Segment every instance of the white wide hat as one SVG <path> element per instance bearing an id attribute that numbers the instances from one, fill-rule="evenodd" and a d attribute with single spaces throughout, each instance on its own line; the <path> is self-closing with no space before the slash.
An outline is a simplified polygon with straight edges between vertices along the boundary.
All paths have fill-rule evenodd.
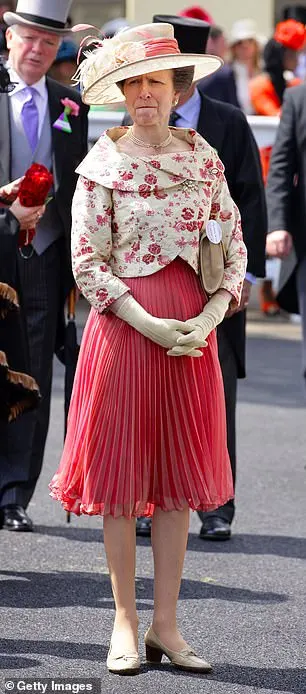
<path id="1" fill-rule="evenodd" d="M 90 53 L 84 53 L 88 56 L 80 65 L 74 78 L 80 82 L 82 99 L 87 105 L 118 103 L 124 101 L 124 95 L 116 84 L 128 78 L 160 70 L 195 66 L 194 82 L 213 73 L 221 67 L 223 62 L 219 57 L 201 54 L 182 54 L 174 37 L 174 30 L 172 25 L 165 23 L 152 23 L 124 30 L 112 38 L 100 42 L 100 46 Z"/>
<path id="2" fill-rule="evenodd" d="M 57 34 L 63 35 L 71 32 L 66 26 L 67 18 L 73 0 L 18 0 L 16 12 L 5 12 L 3 16 L 4 22 L 9 26 L 17 24 L 19 25 L 30 26 Z"/>
<path id="3" fill-rule="evenodd" d="M 256 22 L 252 19 L 242 19 L 235 22 L 232 26 L 229 41 L 230 45 L 234 45 L 234 44 L 244 40 L 253 39 L 259 42 L 259 37 Z"/>

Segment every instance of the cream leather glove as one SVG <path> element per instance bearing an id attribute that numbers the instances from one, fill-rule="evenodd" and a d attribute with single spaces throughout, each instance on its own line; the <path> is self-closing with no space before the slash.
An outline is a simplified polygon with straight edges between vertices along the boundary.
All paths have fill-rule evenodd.
<path id="1" fill-rule="evenodd" d="M 167 318 L 163 319 L 153 316 L 148 313 L 128 292 L 118 299 L 110 306 L 110 310 L 118 317 L 126 322 L 143 335 L 162 347 L 169 349 L 177 344 L 177 339 L 188 332 L 194 332 L 194 328 L 192 324 L 189 326 L 187 322 Z M 202 356 L 202 353 L 196 354 L 191 354 L 196 351 L 192 346 L 188 345 L 188 349 L 190 356 Z"/>
<path id="2" fill-rule="evenodd" d="M 188 320 L 188 326 L 194 325 L 193 331 L 178 337 L 176 345 L 166 353 L 170 356 L 181 356 L 186 353 L 184 350 L 189 347 L 195 349 L 207 346 L 206 338 L 218 324 L 222 322 L 228 308 L 231 298 L 231 294 L 222 290 L 222 293 L 218 292 L 208 301 L 203 310 L 198 316 Z"/>

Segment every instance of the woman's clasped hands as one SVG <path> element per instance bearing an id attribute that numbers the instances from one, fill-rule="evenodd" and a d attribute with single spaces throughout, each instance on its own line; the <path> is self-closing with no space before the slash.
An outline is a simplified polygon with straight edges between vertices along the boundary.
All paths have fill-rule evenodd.
<path id="1" fill-rule="evenodd" d="M 202 352 L 197 348 L 206 346 L 207 342 L 198 335 L 195 336 L 195 328 L 193 324 L 188 321 L 180 321 L 175 319 L 161 318 L 157 318 L 152 316 L 154 332 L 151 339 L 166 348 L 168 348 L 167 354 L 170 356 L 183 356 L 202 357 Z M 180 340 L 193 336 L 186 344 L 181 344 Z"/>
<path id="2" fill-rule="evenodd" d="M 206 304 L 202 312 L 196 317 L 184 321 L 168 318 L 159 318 L 147 312 L 128 292 L 114 302 L 111 309 L 116 316 L 125 321 L 142 334 L 167 350 L 168 356 L 187 356 L 198 357 L 202 356 L 201 348 L 208 346 L 206 338 L 224 318 L 232 295 L 227 290 L 219 290 Z"/>
<path id="3" fill-rule="evenodd" d="M 126 293 L 112 304 L 111 309 L 115 315 L 126 322 L 143 335 L 162 347 L 169 350 L 167 353 L 172 355 L 172 350 L 178 347 L 180 338 L 181 339 L 190 333 L 195 333 L 194 325 L 186 321 L 182 321 L 170 318 L 159 318 L 146 311 L 130 294 Z M 201 340 L 198 346 L 193 339 L 193 343 L 179 347 L 179 354 L 173 353 L 173 356 L 180 356 L 185 355 L 198 357 L 202 356 L 202 352 L 195 347 L 200 346 L 205 346 L 205 341 Z"/>
<path id="4" fill-rule="evenodd" d="M 230 293 L 222 289 L 213 296 L 205 305 L 202 312 L 197 316 L 188 320 L 186 324 L 192 329 L 188 333 L 178 337 L 176 345 L 171 350 L 166 353 L 170 356 L 180 356 L 188 354 L 194 356 L 191 351 L 187 352 L 186 350 L 190 350 L 199 351 L 199 347 L 207 346 L 206 338 L 223 320 L 227 310 L 230 301 L 232 297 Z"/>
<path id="5" fill-rule="evenodd" d="M 170 356 L 202 356 L 203 353 L 199 349 L 207 346 L 207 342 L 206 338 L 208 334 L 197 321 L 197 318 L 190 318 L 184 325 L 188 328 L 188 332 L 184 328 L 183 334 L 178 336 L 176 342 L 173 346 L 167 353 Z"/>

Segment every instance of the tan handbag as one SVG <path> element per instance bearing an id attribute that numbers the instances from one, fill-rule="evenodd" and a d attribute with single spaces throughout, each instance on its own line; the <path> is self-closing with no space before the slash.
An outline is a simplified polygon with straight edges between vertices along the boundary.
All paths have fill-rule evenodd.
<path id="1" fill-rule="evenodd" d="M 221 286 L 223 278 L 226 258 L 226 253 L 222 239 L 219 243 L 214 243 L 209 240 L 204 229 L 199 240 L 199 275 L 202 286 L 206 293 L 210 296 L 216 292 Z"/>

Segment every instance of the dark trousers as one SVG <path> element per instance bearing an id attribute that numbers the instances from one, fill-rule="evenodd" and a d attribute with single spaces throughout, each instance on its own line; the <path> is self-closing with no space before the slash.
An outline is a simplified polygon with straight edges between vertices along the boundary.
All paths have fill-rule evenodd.
<path id="1" fill-rule="evenodd" d="M 22 299 L 28 333 L 30 361 L 30 371 L 40 386 L 42 399 L 38 410 L 24 414 L 12 424 L 1 424 L 0 433 L 0 506 L 11 504 L 18 504 L 26 508 L 33 494 L 41 470 L 49 422 L 53 359 L 59 310 L 60 294 L 61 258 L 62 241 L 56 241 L 39 256 L 34 252 L 33 256 L 25 260 L 18 253 L 18 263 L 22 293 Z"/>
<path id="2" fill-rule="evenodd" d="M 230 460 L 234 484 L 236 479 L 236 414 L 237 392 L 237 383 L 238 375 L 236 358 L 232 347 L 224 327 L 224 322 L 218 326 L 217 333 L 219 358 L 223 377 L 226 409 L 227 435 L 227 444 Z M 233 521 L 235 510 L 234 500 L 232 500 L 215 510 L 206 513 L 201 511 L 198 512 L 201 521 L 208 517 L 218 517 L 230 523 Z"/>
<path id="3" fill-rule="evenodd" d="M 297 290 L 298 296 L 299 306 L 302 322 L 302 356 L 303 372 L 305 380 L 305 386 L 306 384 L 306 255 L 299 263 L 296 276 L 297 280 Z"/>

